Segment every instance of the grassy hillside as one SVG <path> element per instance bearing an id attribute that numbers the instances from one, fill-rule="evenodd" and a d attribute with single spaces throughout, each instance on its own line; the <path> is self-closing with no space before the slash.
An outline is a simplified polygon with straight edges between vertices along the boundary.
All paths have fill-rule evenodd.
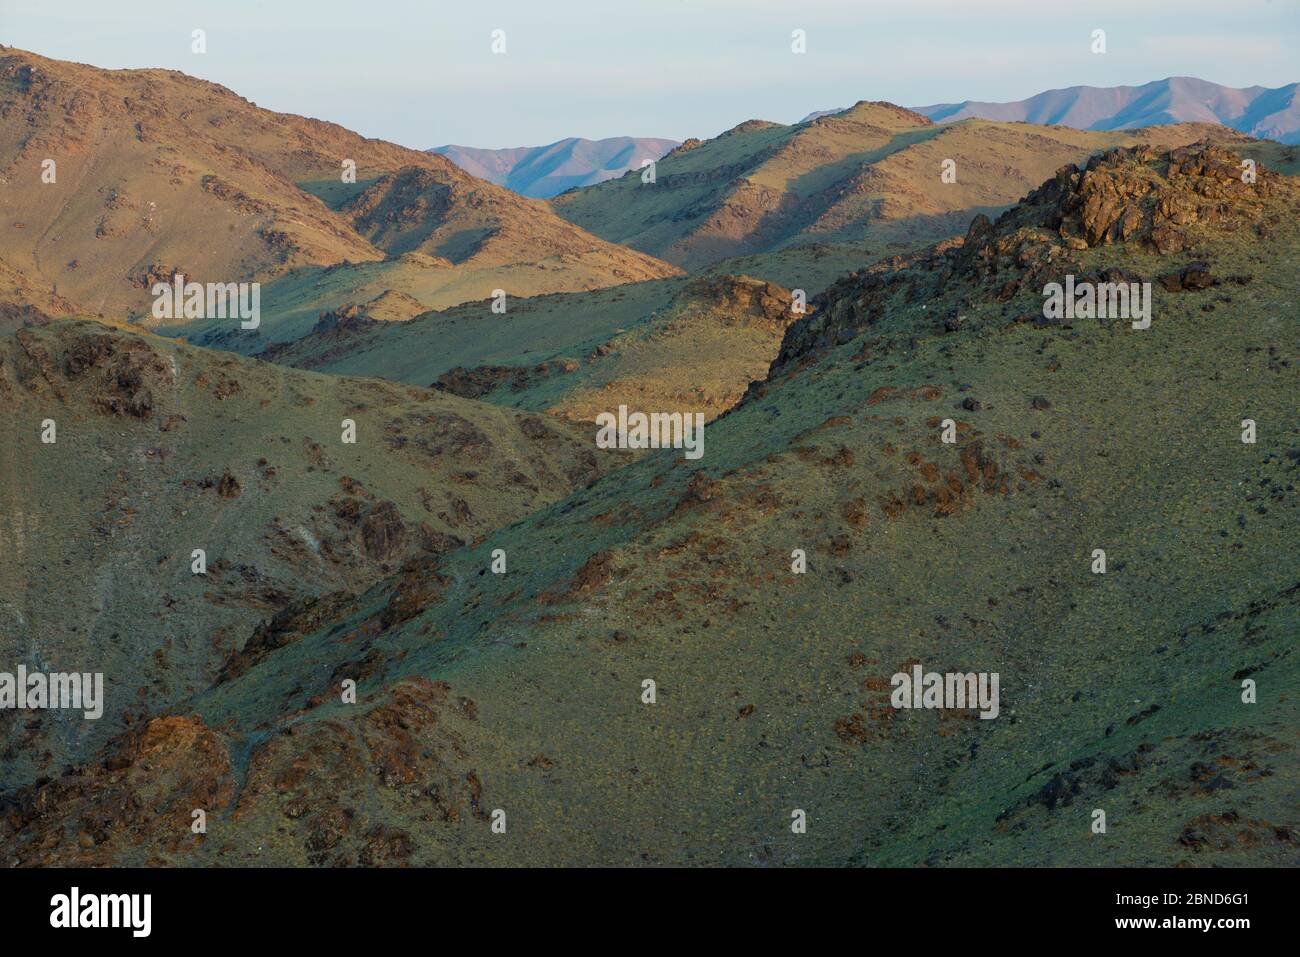
<path id="1" fill-rule="evenodd" d="M 410 568 L 316 622 L 305 622 L 254 664 L 112 742 L 101 762 L 6 795 L 0 829 L 10 863 L 357 864 L 1289 865 L 1296 863 L 1297 573 L 1296 324 L 1286 319 L 1297 297 L 1300 188 L 1267 171 L 1249 188 L 1227 152 L 1118 151 L 1055 177 L 995 223 L 977 219 L 965 239 L 843 279 L 788 329 L 770 377 L 708 428 L 701 462 L 657 452 L 427 568 Z M 889 706 L 890 676 L 911 667 L 1000 673 L 1000 717 L 984 722 L 968 711 L 899 711 Z M 1153 323 L 1143 331 L 1117 319 L 1044 320 L 1042 286 L 1065 276 L 1103 278 L 1153 282 Z M 189 833 L 190 808 L 208 808 L 208 834 Z M 487 571 L 495 548 L 508 554 L 506 575 Z M 357 704 L 339 698 L 345 676 L 359 682 Z M 1258 443 L 1240 441 L 1244 417 L 1258 422 Z M 1258 704 L 1241 702 L 1243 679 L 1258 682 Z M 807 573 L 791 573 L 792 550 L 807 551 Z M 940 441 L 943 418 L 956 420 L 957 443 Z M 791 833 L 793 810 L 807 812 L 807 834 Z M 1107 812 L 1107 833 L 1091 833 L 1094 809 Z M 1095 548 L 1108 553 L 1106 574 L 1090 570 Z M 508 815 L 505 834 L 489 827 L 496 809 Z M 644 680 L 656 682 L 656 703 L 642 703 Z"/>
<path id="2" fill-rule="evenodd" d="M 762 377 L 778 350 L 784 329 L 794 318 L 790 290 L 746 277 L 716 276 L 693 281 L 673 280 L 639 283 L 586 294 L 561 294 L 517 301 L 504 315 L 492 313 L 489 303 L 467 305 L 400 323 L 372 317 L 369 304 L 325 315 L 307 336 L 259 354 L 275 362 L 334 373 L 371 375 L 424 385 L 510 407 L 549 412 L 588 422 L 624 403 L 636 408 L 702 411 L 711 419 L 736 403 L 752 380 Z"/>
<path id="3" fill-rule="evenodd" d="M 631 330 L 621 331 L 579 358 L 557 357 L 531 367 L 493 366 L 457 367 L 440 376 L 433 386 L 455 393 L 514 407 L 543 410 L 580 422 L 594 422 L 601 413 L 615 411 L 622 404 L 632 409 L 701 412 L 710 420 L 730 409 L 741 398 L 750 382 L 763 376 L 780 343 L 784 329 L 794 318 L 790 290 L 747 277 L 724 276 L 695 280 L 683 288 L 661 313 L 654 313 Z"/>
<path id="4" fill-rule="evenodd" d="M 1 790 L 82 756 L 140 716 L 171 705 L 210 685 L 218 670 L 259 622 L 313 596 L 360 591 L 395 572 L 405 563 L 456 549 L 592 481 L 622 458 L 593 449 L 587 436 L 560 423 L 442 394 L 379 381 L 322 376 L 199 349 L 98 322 L 64 320 L 21 328 L 0 340 L 0 396 L 9 412 L 0 449 L 0 502 L 7 518 L 0 536 L 0 655 L 7 663 L 105 672 L 109 696 L 105 719 L 91 723 L 0 711 Z M 191 572 L 194 548 L 206 551 L 206 575 Z M 40 441 L 45 420 L 56 423 L 55 443 Z M 355 422 L 356 443 L 344 443 L 343 419 Z"/>
<path id="5" fill-rule="evenodd" d="M 507 301 L 506 313 L 493 313 L 491 300 L 468 303 L 435 312 L 427 312 L 403 322 L 389 322 L 374 316 L 368 303 L 322 315 L 303 337 L 268 348 L 261 356 L 280 363 L 339 374 L 375 376 L 428 387 L 440 376 L 456 366 L 505 365 L 528 368 L 553 358 L 589 354 L 616 334 L 643 324 L 667 308 L 687 282 L 676 278 L 635 283 L 584 293 L 559 293 Z"/>
<path id="6" fill-rule="evenodd" d="M 901 238 L 888 241 L 877 238 L 814 243 L 724 260 L 701 271 L 698 281 L 672 280 L 639 283 L 591 293 L 570 293 L 511 301 L 505 315 L 493 313 L 487 301 L 420 316 L 408 323 L 393 323 L 364 304 L 325 314 L 304 337 L 269 349 L 261 355 L 282 363 L 324 371 L 381 376 L 420 385 L 435 383 L 454 392 L 513 407 L 555 412 L 583 420 L 624 403 L 649 408 L 697 408 L 712 417 L 728 409 L 776 353 L 782 327 L 796 316 L 768 304 L 766 316 L 742 287 L 756 280 L 735 278 L 728 269 L 772 283 L 766 295 L 792 303 L 791 289 L 800 288 L 809 298 L 873 260 L 872 251 L 890 253 L 876 269 L 892 269 L 926 246 L 923 230 L 890 234 Z M 959 142 L 962 153 L 986 158 L 962 167 L 984 170 L 977 183 L 1014 180 L 1021 175 L 1000 165 L 1012 141 L 1071 132 L 1017 125 L 982 129 L 970 123 L 944 129 L 942 139 L 896 153 L 870 168 L 888 195 L 905 197 L 920 168 L 941 162 L 934 151 Z M 1229 145 L 1237 155 L 1268 163 L 1278 159 L 1286 172 L 1295 164 L 1294 148 L 1243 139 L 1220 129 L 1210 138 Z M 946 236 L 964 234 L 972 217 L 957 211 L 929 224 Z M 965 197 L 956 204 L 964 209 L 987 209 L 977 184 L 943 186 Z M 1176 143 L 1190 131 L 1177 127 L 1162 134 Z M 1050 176 L 1057 167 L 1042 166 L 1042 176 Z"/>
<path id="7" fill-rule="evenodd" d="M 885 103 L 862 102 L 847 111 L 790 126 L 752 121 L 709 141 L 685 143 L 658 162 L 655 183 L 644 183 L 639 172 L 557 197 L 551 204 L 563 216 L 605 238 L 631 246 L 691 270 L 736 257 L 750 257 L 719 268 L 760 276 L 794 288 L 819 289 L 817 270 L 810 279 L 785 268 L 786 252 L 815 262 L 818 257 L 798 247 L 855 243 L 852 253 L 874 259 L 961 233 L 974 214 L 997 214 L 1067 162 L 1079 163 L 1097 151 L 1124 144 L 1182 145 L 1212 135 L 1233 143 L 1247 138 L 1219 127 L 1195 123 L 1109 133 L 977 120 L 938 127 L 919 114 Z M 944 160 L 954 161 L 955 181 L 943 182 Z"/>

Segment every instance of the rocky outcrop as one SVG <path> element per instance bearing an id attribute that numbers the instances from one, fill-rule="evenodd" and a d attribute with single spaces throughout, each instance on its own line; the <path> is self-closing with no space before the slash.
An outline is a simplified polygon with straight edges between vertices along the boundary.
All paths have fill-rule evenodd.
<path id="1" fill-rule="evenodd" d="M 62 399 L 74 393 L 89 400 L 98 411 L 106 415 L 148 420 L 155 411 L 156 394 L 175 385 L 176 376 L 171 363 L 143 338 L 95 330 L 102 327 L 87 323 L 51 341 L 22 328 L 14 334 L 18 348 L 15 365 L 19 382 L 35 393 L 49 392 Z"/>
<path id="2" fill-rule="evenodd" d="M 394 503 L 385 501 L 379 503 L 366 515 L 361 524 L 361 535 L 366 556 L 375 561 L 386 561 L 403 551 L 407 538 L 407 529 L 400 512 Z"/>
<path id="3" fill-rule="evenodd" d="M 1082 171 L 1068 165 L 999 220 L 999 226 L 1040 225 L 1053 231 L 1072 248 L 1086 248 L 1118 242 L 1141 241 L 1162 255 L 1180 251 L 1190 245 L 1189 227 L 1200 225 L 1238 226 L 1258 223 L 1264 202 L 1282 189 L 1280 177 L 1256 165 L 1252 182 L 1246 164 L 1235 154 L 1218 146 L 1196 145 L 1161 151 L 1145 146 L 1111 150 L 1093 157 Z"/>
<path id="4" fill-rule="evenodd" d="M 1089 248 L 1131 243 L 1163 257 L 1182 252 L 1210 234 L 1237 233 L 1264 242 L 1283 215 L 1292 215 L 1300 192 L 1295 183 L 1256 164 L 1252 171 L 1236 154 L 1218 146 L 1201 144 L 1164 151 L 1145 146 L 1114 149 L 1093 157 L 1083 169 L 1068 164 L 995 221 L 977 214 L 964 238 L 945 241 L 913 255 L 884 260 L 834 283 L 811 303 L 813 310 L 789 327 L 770 373 L 779 373 L 800 360 L 849 341 L 897 305 L 916 308 L 957 285 L 969 300 L 984 298 L 1005 303 L 1022 290 L 1071 272 L 1082 279 L 1090 276 L 1077 257 Z M 1193 269 L 1175 282 L 1162 282 L 1165 288 L 1194 289 L 1209 278 L 1206 269 Z M 961 315 L 935 315 L 937 329 L 924 331 L 952 332 L 961 327 Z M 1137 281 L 1141 278 L 1113 268 L 1091 277 L 1101 281 Z"/>
<path id="5" fill-rule="evenodd" d="M 701 277 L 689 283 L 676 298 L 676 303 L 709 310 L 724 316 L 726 325 L 750 326 L 778 330 L 784 329 L 795 316 L 791 311 L 792 299 L 791 291 L 777 284 L 744 276 L 719 275 Z"/>
<path id="6" fill-rule="evenodd" d="M 441 375 L 429 387 L 435 390 L 445 392 L 465 398 L 480 399 L 508 383 L 512 392 L 520 392 L 550 377 L 576 371 L 579 367 L 579 362 L 569 359 L 551 359 L 533 366 L 523 366 L 485 365 L 469 368 L 461 366 L 454 367 Z"/>

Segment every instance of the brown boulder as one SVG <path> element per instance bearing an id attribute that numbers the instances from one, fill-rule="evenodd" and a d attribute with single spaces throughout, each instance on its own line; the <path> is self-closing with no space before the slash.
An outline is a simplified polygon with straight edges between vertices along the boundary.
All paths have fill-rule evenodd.
<path id="1" fill-rule="evenodd" d="M 401 551 L 406 541 L 406 527 L 399 511 L 394 503 L 386 501 L 379 503 L 367 513 L 361 524 L 361 530 L 364 552 L 371 560 L 384 561 L 393 557 Z"/>

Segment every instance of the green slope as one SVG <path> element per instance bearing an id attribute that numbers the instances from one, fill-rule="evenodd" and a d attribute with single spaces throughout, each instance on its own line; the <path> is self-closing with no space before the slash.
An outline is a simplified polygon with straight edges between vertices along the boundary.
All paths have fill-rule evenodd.
<path id="1" fill-rule="evenodd" d="M 1295 413 L 1300 189 L 1266 173 L 1255 192 L 1233 186 L 1231 157 L 1194 153 L 1175 175 L 1168 156 L 1116 154 L 1056 184 L 953 249 L 844 279 L 789 331 L 771 378 L 708 429 L 702 462 L 654 453 L 466 549 L 406 570 L 225 682 L 115 744 L 115 761 L 11 797 L 6 844 L 11 861 L 362 864 L 1294 865 L 1297 791 L 1295 646 L 1300 585 L 1295 489 L 1300 449 Z M 1137 332 L 1122 320 L 1042 324 L 1042 279 L 1119 267 L 1156 283 L 1152 327 Z M 917 662 L 932 670 L 998 671 L 1001 715 L 891 709 L 889 677 Z M 1125 242 L 1068 243 L 1124 211 L 1083 202 L 1125 187 L 1143 223 Z M 1163 215 L 1183 203 L 1201 204 L 1177 229 L 1182 251 L 1154 251 Z M 90 823 L 124 795 L 150 808 L 101 833 Z M 1174 291 L 1157 280 L 1200 262 L 1218 284 Z M 195 800 L 217 809 L 203 839 L 183 829 Z M 358 680 L 359 704 L 339 700 L 345 676 Z M 942 418 L 959 422 L 958 443 L 940 442 Z M 1241 418 L 1259 423 L 1258 443 L 1241 443 Z M 808 573 L 790 573 L 794 548 L 807 550 Z M 1093 549 L 1108 551 L 1107 574 L 1091 573 Z M 1258 704 L 1240 701 L 1245 677 L 1258 682 Z M 807 834 L 791 833 L 792 810 L 807 811 Z M 489 572 L 493 549 L 509 556 L 505 575 Z M 1094 809 L 1107 812 L 1107 833 L 1090 832 Z M 657 703 L 641 703 L 643 680 L 657 682 Z M 210 756 L 200 771 L 183 754 L 198 747 Z M 505 834 L 490 829 L 495 809 L 508 815 Z"/>

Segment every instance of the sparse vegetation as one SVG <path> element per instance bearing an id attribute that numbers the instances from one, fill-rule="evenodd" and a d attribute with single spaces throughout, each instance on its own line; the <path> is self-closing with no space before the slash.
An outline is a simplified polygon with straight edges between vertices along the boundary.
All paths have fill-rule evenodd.
<path id="1" fill-rule="evenodd" d="M 0 710 L 0 857 L 6 865 L 537 865 L 1282 866 L 1296 862 L 1300 424 L 1295 420 L 1300 184 L 1262 161 L 1255 184 L 1240 180 L 1240 155 L 1285 155 L 1225 129 L 1184 125 L 1113 134 L 970 120 L 943 128 L 891 104 L 870 103 L 793 127 L 756 121 L 665 156 L 653 188 L 631 175 L 558 197 L 552 208 L 473 180 L 441 159 L 259 109 L 220 87 L 157 70 L 114 74 L 7 50 L 0 58 L 0 164 L 27 168 L 47 142 L 76 146 L 67 169 L 99 175 L 57 211 L 26 192 L 7 210 L 36 229 L 0 248 L 0 398 L 8 413 L 0 456 L 0 654 L 107 673 L 109 707 L 94 728 Z M 171 267 L 265 277 L 263 335 L 200 323 L 182 343 L 123 321 Z M 620 404 L 707 413 L 707 454 L 598 452 L 590 420 Z M 918 664 L 1001 674 L 1000 716 L 892 708 L 889 676 Z M 1064 276 L 1153 284 L 1153 322 L 1048 318 L 1042 288 Z M 161 221 L 145 219 L 141 176 L 176 202 Z M 346 190 L 334 179 L 340 150 L 369 172 Z M 1100 806 L 1122 842 L 1090 834 L 1088 812 Z M 196 211 L 230 227 L 195 237 L 182 226 Z M 945 192 L 937 174 L 943 157 L 957 157 L 959 187 Z M 512 296 L 504 315 L 482 299 L 498 284 Z M 496 808 L 509 808 L 510 840 L 490 831 Z M 205 836 L 187 829 L 193 807 L 208 810 Z M 808 809 L 807 833 L 791 833 L 791 808 Z M 1248 677 L 1268 707 L 1241 703 Z M 191 548 L 206 549 L 206 573 L 191 572 Z M 58 442 L 42 442 L 41 420 L 58 422 Z M 794 287 L 809 293 L 807 313 L 791 310 Z M 1259 424 L 1254 445 L 1240 440 L 1244 418 Z"/>

